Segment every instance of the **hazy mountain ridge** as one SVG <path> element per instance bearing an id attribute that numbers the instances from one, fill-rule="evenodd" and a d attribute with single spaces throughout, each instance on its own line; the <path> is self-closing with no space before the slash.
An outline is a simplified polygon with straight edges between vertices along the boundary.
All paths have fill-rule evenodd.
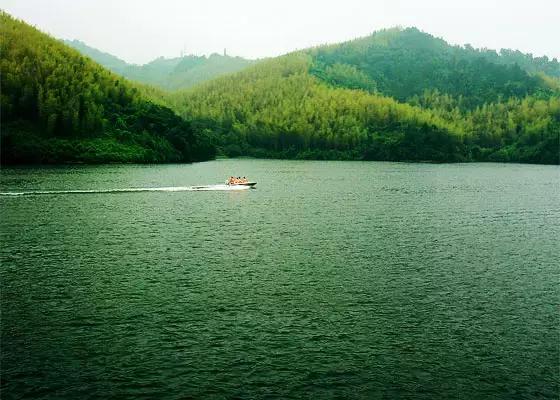
<path id="1" fill-rule="evenodd" d="M 99 50 L 95 48 L 91 47 L 87 45 L 83 42 L 78 40 L 62 40 L 63 43 L 79 51 L 83 54 L 89 57 L 101 65 L 111 70 L 112 71 L 120 74 L 129 64 L 123 60 L 113 55 Z"/>
<path id="2" fill-rule="evenodd" d="M 188 88 L 208 80 L 230 73 L 239 71 L 256 61 L 214 53 L 209 56 L 200 56 L 190 55 L 173 58 L 160 57 L 142 65 L 130 64 L 110 54 L 91 47 L 80 41 L 74 40 L 65 42 L 110 70 L 127 78 L 145 84 L 153 85 L 166 90 L 175 90 Z"/>

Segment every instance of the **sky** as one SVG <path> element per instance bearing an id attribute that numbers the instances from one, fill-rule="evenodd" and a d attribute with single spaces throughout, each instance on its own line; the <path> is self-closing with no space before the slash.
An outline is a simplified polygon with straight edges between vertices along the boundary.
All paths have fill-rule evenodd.
<path id="1" fill-rule="evenodd" d="M 0 9 L 33 25 L 57 38 L 80 40 L 91 46 L 119 57 L 128 62 L 142 64 L 160 56 L 175 57 L 182 53 L 202 55 L 227 50 L 227 54 L 251 58 L 269 57 L 316 45 L 343 41 L 367 35 L 376 30 L 397 26 L 414 26 L 454 44 L 466 44 L 493 49 L 512 48 L 538 56 L 560 57 L 560 0 L 342 0 L 150 0 L 0 0 Z"/>

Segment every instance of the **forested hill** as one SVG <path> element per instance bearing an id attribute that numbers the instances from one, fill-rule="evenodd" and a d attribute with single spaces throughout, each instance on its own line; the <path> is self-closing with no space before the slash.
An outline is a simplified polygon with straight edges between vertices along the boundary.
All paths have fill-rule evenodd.
<path id="1" fill-rule="evenodd" d="M 511 51 L 496 52 L 449 45 L 444 41 L 412 28 L 380 31 L 368 37 L 336 45 L 322 46 L 247 65 L 242 59 L 243 70 L 215 78 L 185 90 L 171 93 L 131 82 L 105 69 L 90 58 L 2 12 L 0 16 L 2 147 L 2 162 L 150 162 L 191 161 L 212 158 L 215 148 L 227 156 L 247 155 L 261 157 L 414 161 L 490 161 L 558 164 L 560 155 L 560 76 L 558 61 L 534 57 Z M 160 58 L 136 71 L 144 78 L 120 73 L 138 81 L 157 82 L 163 87 L 187 86 L 223 73 L 224 56 Z M 118 72 L 131 67 L 118 58 L 99 52 L 90 52 L 91 56 Z"/>
<path id="2" fill-rule="evenodd" d="M 425 160 L 444 161 L 459 161 L 465 159 L 461 133 L 458 127 L 431 112 L 405 104 L 401 104 L 390 98 L 372 94 L 362 91 L 327 86 L 309 73 L 312 60 L 307 54 L 295 53 L 258 64 L 234 75 L 217 79 L 190 90 L 174 95 L 175 106 L 185 117 L 193 119 L 195 126 L 214 136 L 215 143 L 229 156 L 248 155 L 263 157 L 325 159 Z"/>
<path id="3" fill-rule="evenodd" d="M 471 47 L 451 46 L 444 41 L 414 28 L 401 29 L 395 28 L 377 32 L 370 36 L 339 44 L 324 46 L 311 49 L 306 52 L 314 58 L 311 73 L 329 83 L 348 87 L 348 82 L 344 80 L 345 69 L 354 68 L 363 78 L 361 84 L 355 80 L 349 83 L 355 88 L 371 90 L 373 82 L 377 91 L 402 101 L 408 101 L 415 96 L 421 96 L 427 91 L 436 91 L 452 96 L 458 100 L 463 108 L 473 109 L 486 103 L 490 103 L 515 97 L 520 98 L 530 95 L 551 95 L 550 84 L 547 79 L 543 79 L 543 73 L 553 77 L 560 77 L 560 64 L 556 59 L 550 60 L 546 57 L 537 58 L 508 50 L 503 50 L 499 53 L 489 50 L 478 50 Z"/>
<path id="4" fill-rule="evenodd" d="M 525 57 L 523 68 L 510 56 L 454 46 L 414 29 L 392 29 L 346 43 L 309 49 L 259 63 L 236 74 L 221 78 L 174 95 L 173 107 L 185 117 L 193 120 L 196 126 L 212 135 L 219 148 L 227 155 L 252 155 L 268 157 L 391 160 L 529 162 L 531 163 L 559 163 L 560 109 L 560 83 L 555 76 L 558 61 Z"/>
<path id="5" fill-rule="evenodd" d="M 2 12 L 0 16 L 0 64 L 2 80 L 1 107 L 2 118 L 1 141 L 1 163 L 117 162 L 164 162 L 179 161 L 186 162 L 208 159 L 214 156 L 214 149 L 208 142 L 205 136 L 195 133 L 190 125 L 168 108 L 148 101 L 137 88 L 70 48 L 30 26 Z"/>
<path id="6" fill-rule="evenodd" d="M 226 55 L 212 54 L 208 57 L 191 55 L 174 58 L 158 58 L 144 65 L 129 64 L 114 56 L 91 47 L 80 41 L 74 40 L 65 42 L 110 70 L 127 78 L 135 81 L 156 86 L 166 90 L 177 90 L 191 87 L 195 85 L 229 73 L 233 73 L 241 70 L 255 62 L 239 57 L 234 57 Z"/>

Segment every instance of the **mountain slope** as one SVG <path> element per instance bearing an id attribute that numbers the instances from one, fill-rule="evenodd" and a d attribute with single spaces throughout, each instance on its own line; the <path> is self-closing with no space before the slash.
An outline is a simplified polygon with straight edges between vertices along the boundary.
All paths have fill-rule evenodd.
<path id="1" fill-rule="evenodd" d="M 1 141 L 2 163 L 43 162 L 98 162 L 121 161 L 148 162 L 191 161 L 207 159 L 213 156 L 213 150 L 204 137 L 194 132 L 192 127 L 168 108 L 148 101 L 137 89 L 121 78 L 114 75 L 72 49 L 3 12 L 0 16 L 0 41 L 2 85 L 1 103 L 2 121 Z"/>
<path id="2" fill-rule="evenodd" d="M 143 65 L 128 64 L 116 57 L 93 48 L 80 41 L 74 40 L 64 42 L 114 72 L 134 81 L 157 86 L 162 89 L 171 90 L 185 89 L 208 80 L 230 73 L 237 72 L 254 63 L 254 61 L 225 55 L 213 54 L 209 56 L 195 56 L 191 55 L 168 59 L 161 57 Z"/>
<path id="3" fill-rule="evenodd" d="M 228 155 L 249 155 L 269 157 L 347 159 L 419 160 L 456 161 L 464 159 L 465 153 L 462 147 L 460 127 L 447 122 L 431 113 L 409 105 L 398 103 L 392 99 L 356 90 L 329 87 L 310 74 L 311 58 L 303 53 L 294 54 L 263 62 L 236 74 L 217 79 L 175 96 L 173 105 L 186 117 L 191 118 L 196 126 L 213 134 L 216 144 Z"/>
<path id="4" fill-rule="evenodd" d="M 560 95 L 555 79 L 544 74 L 532 75 L 517 66 L 493 63 L 467 49 L 449 46 L 443 41 L 413 29 L 384 31 L 369 37 L 337 45 L 310 49 L 262 62 L 239 72 L 173 95 L 172 107 L 199 127 L 213 136 L 214 143 L 227 155 L 251 155 L 274 157 L 452 161 L 466 160 L 524 162 L 557 164 L 559 159 L 560 113 Z"/>
<path id="5" fill-rule="evenodd" d="M 487 50 L 481 51 L 468 47 L 451 46 L 444 41 L 413 28 L 401 29 L 396 28 L 377 32 L 370 36 L 339 44 L 318 47 L 307 51 L 313 58 L 312 73 L 327 82 L 333 81 L 329 71 L 336 67 L 354 68 L 357 72 L 372 81 L 380 92 L 402 101 L 408 101 L 414 96 L 420 96 L 426 91 L 436 90 L 462 99 L 461 104 L 463 108 L 473 109 L 486 103 L 494 102 L 502 99 L 517 98 L 542 92 L 550 94 L 550 89 L 545 81 L 538 76 L 530 74 L 515 62 L 522 59 L 524 67 L 536 72 L 552 71 L 552 76 L 560 76 L 560 64 L 555 60 L 533 59 L 528 56 L 523 58 L 512 52 L 502 51 L 503 56 Z"/>

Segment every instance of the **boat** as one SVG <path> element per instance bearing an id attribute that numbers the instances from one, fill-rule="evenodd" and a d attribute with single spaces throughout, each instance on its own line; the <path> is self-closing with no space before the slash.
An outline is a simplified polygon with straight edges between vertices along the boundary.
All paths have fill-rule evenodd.
<path id="1" fill-rule="evenodd" d="M 234 186 L 243 186 L 247 187 L 254 188 L 257 183 L 258 182 L 253 182 L 249 181 L 246 179 L 239 179 L 231 178 L 226 181 L 226 185 L 233 187 Z"/>

